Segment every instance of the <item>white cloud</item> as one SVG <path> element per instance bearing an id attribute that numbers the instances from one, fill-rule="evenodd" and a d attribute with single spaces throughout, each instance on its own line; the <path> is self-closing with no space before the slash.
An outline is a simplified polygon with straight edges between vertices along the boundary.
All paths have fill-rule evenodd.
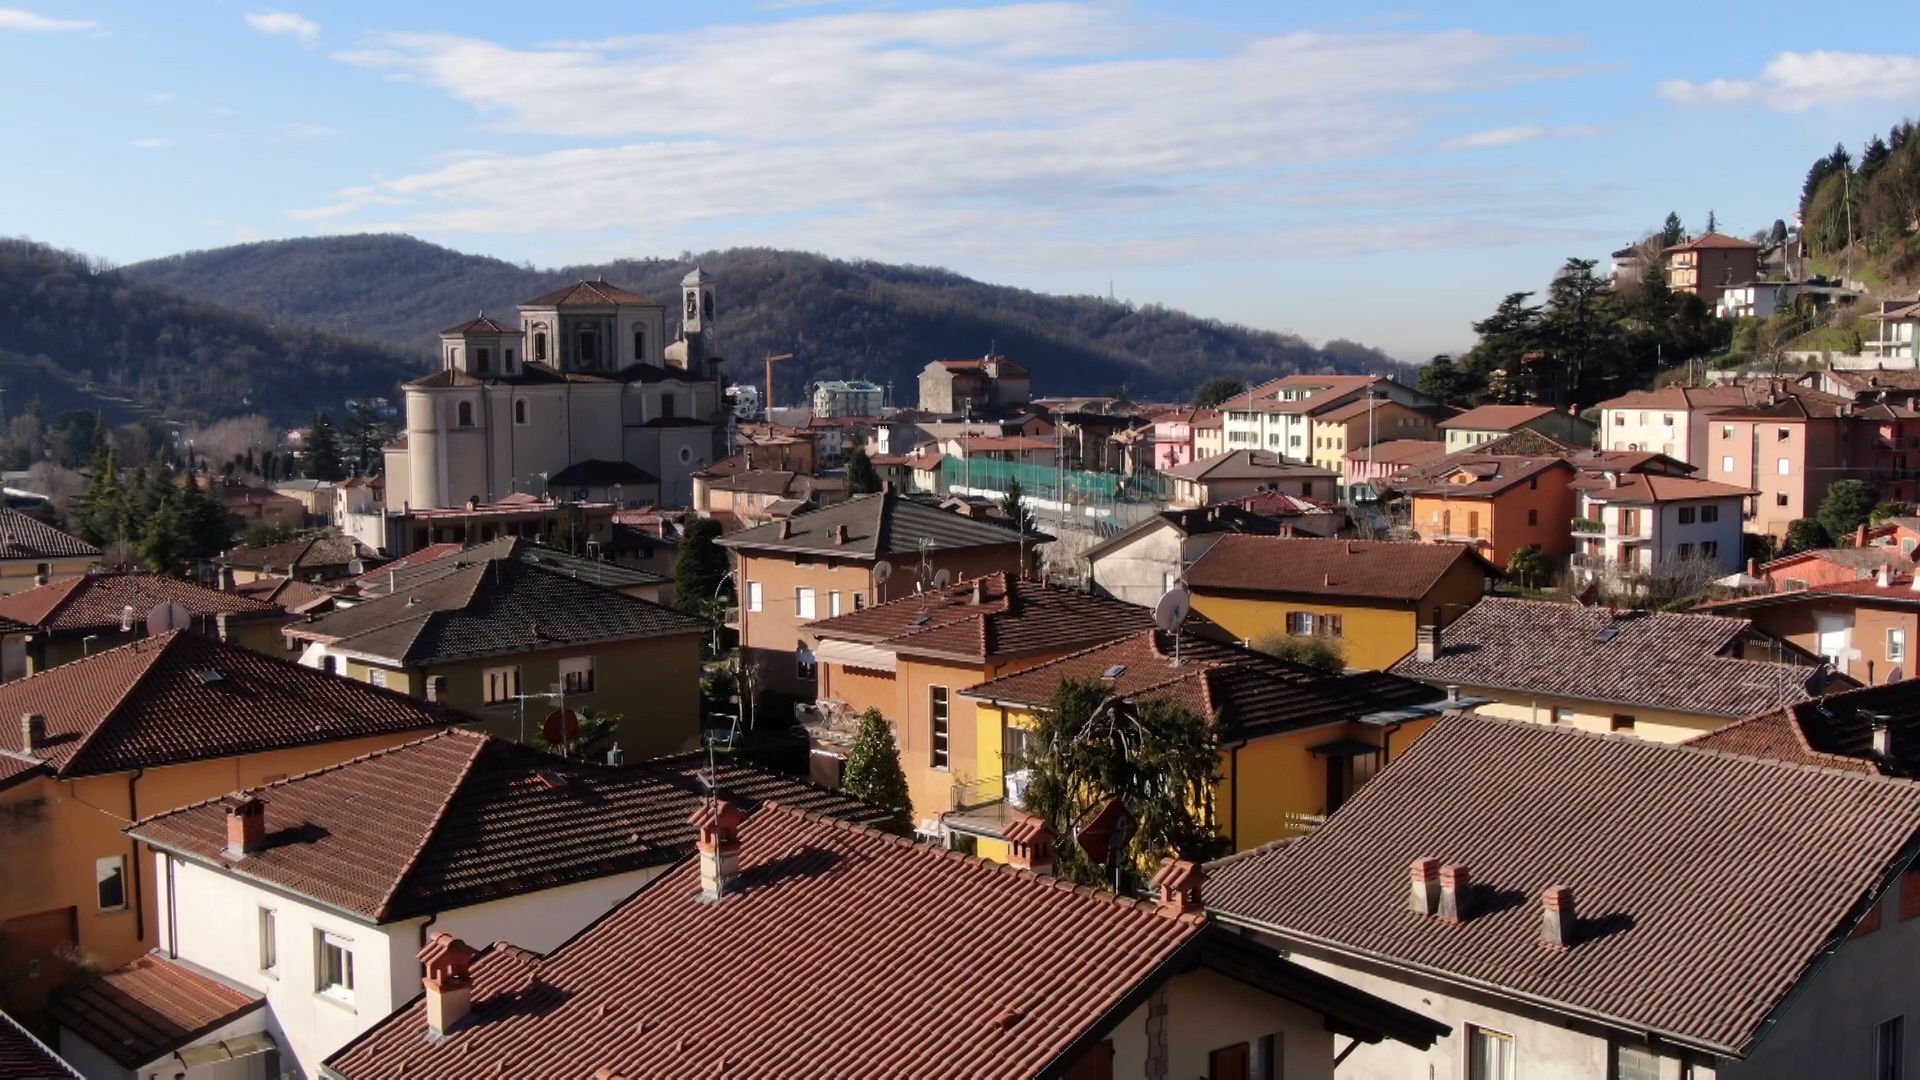
<path id="1" fill-rule="evenodd" d="M 136 148 L 149 149 L 163 148 L 171 144 L 168 140 L 157 138 L 140 138 L 132 141 L 131 145 Z"/>
<path id="2" fill-rule="evenodd" d="M 62 19 L 45 17 L 24 10 L 0 7 L 0 31 L 33 32 L 80 32 L 98 29 L 100 24 L 96 20 L 76 19 Z"/>
<path id="3" fill-rule="evenodd" d="M 1760 103 L 1780 111 L 1797 112 L 1821 105 L 1842 104 L 1859 100 L 1908 101 L 1920 96 L 1920 56 L 1817 51 L 1808 53 L 1782 52 L 1770 59 L 1755 79 L 1716 79 L 1700 83 L 1671 79 L 1657 84 L 1657 93 L 1678 105 L 1700 107 Z"/>
<path id="4" fill-rule="evenodd" d="M 270 35 L 293 35 L 304 43 L 310 44 L 316 41 L 321 31 L 320 25 L 297 14 L 272 10 L 258 13 L 249 13 L 243 16 L 247 25 L 257 32 Z"/>
<path id="5" fill-rule="evenodd" d="M 1587 126 L 1565 126 L 1519 125 L 1483 131 L 1451 139 L 1441 144 L 1441 149 L 1473 149 L 1501 147 L 1544 140 L 1553 140 L 1597 137 L 1605 133 L 1602 128 Z"/>
<path id="6" fill-rule="evenodd" d="M 1427 142 L 1449 105 L 1583 72 L 1558 41 L 1460 31 L 1301 32 L 1190 46 L 1114 4 L 1036 3 L 982 9 L 834 14 L 642 37 L 519 48 L 453 34 L 371 34 L 342 60 L 437 88 L 474 108 L 497 131 L 565 146 L 517 155 L 495 147 L 352 190 L 300 218 L 443 233 L 523 233 L 626 228 L 644 242 L 733 231 L 827 250 L 926 259 L 968 252 L 1049 262 L 1112 252 L 1118 258 L 1167 258 L 1217 242 L 1236 251 L 1368 228 L 1414 246 L 1488 231 L 1413 197 L 1387 217 L 1359 208 L 1289 204 L 1285 191 L 1318 188 L 1315 169 L 1377 159 Z M 1586 129 L 1543 127 L 1505 138 L 1569 137 Z"/>

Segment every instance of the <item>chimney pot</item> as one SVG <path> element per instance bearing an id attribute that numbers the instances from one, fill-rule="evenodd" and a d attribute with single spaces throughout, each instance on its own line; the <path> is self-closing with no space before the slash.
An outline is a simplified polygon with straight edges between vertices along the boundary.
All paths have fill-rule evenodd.
<path id="1" fill-rule="evenodd" d="M 1574 946 L 1577 921 L 1573 892 L 1569 887 L 1553 886 L 1542 891 L 1542 920 L 1540 938 L 1541 944 L 1549 949 L 1563 950 Z"/>
<path id="2" fill-rule="evenodd" d="M 260 852 L 265 846 L 265 803 L 257 797 L 237 793 L 223 800 L 226 815 L 227 841 L 225 853 L 228 858 L 237 859 Z"/>
<path id="3" fill-rule="evenodd" d="M 449 933 L 433 934 L 428 943 L 416 956 L 426 969 L 423 978 L 429 1039 L 443 1038 L 468 1016 L 471 1010 L 471 965 L 480 952 Z"/>
<path id="4" fill-rule="evenodd" d="M 231 643 L 235 642 L 234 624 L 235 612 L 220 612 L 215 615 L 216 635 L 217 639 L 224 643 Z"/>
<path id="5" fill-rule="evenodd" d="M 44 714 L 34 713 L 26 713 L 21 716 L 22 750 L 31 754 L 41 749 L 46 744 L 46 720 Z"/>
<path id="6" fill-rule="evenodd" d="M 1158 871 L 1150 881 L 1157 891 L 1157 909 L 1161 914 L 1171 917 L 1202 913 L 1201 885 L 1205 877 L 1204 869 L 1191 861 L 1163 858 Z"/>
<path id="7" fill-rule="evenodd" d="M 1469 896 L 1471 882 L 1469 866 L 1457 864 L 1448 864 L 1440 867 L 1440 895 L 1437 916 L 1440 921 L 1453 925 L 1463 923 L 1469 916 Z"/>
<path id="8" fill-rule="evenodd" d="M 700 860 L 701 902 L 716 902 L 737 889 L 740 845 L 738 830 L 746 816 L 744 812 L 724 801 L 703 802 L 688 821 L 696 827 L 698 834 L 696 844 Z"/>
<path id="9" fill-rule="evenodd" d="M 1442 649 L 1443 630 L 1437 625 L 1422 625 L 1416 629 L 1416 659 L 1421 662 L 1431 663 L 1437 661 Z"/>
<path id="10" fill-rule="evenodd" d="M 848 541 L 848 527 L 844 524 L 836 524 L 833 530 L 833 542 L 838 545 L 845 545 Z"/>
<path id="11" fill-rule="evenodd" d="M 1861 716 L 1869 722 L 1871 734 L 1871 746 L 1875 755 L 1883 760 L 1891 761 L 1893 755 L 1891 737 L 1890 717 L 1884 713 L 1862 713 Z"/>
<path id="12" fill-rule="evenodd" d="M 1045 820 L 1032 815 L 1019 814 L 1009 824 L 1004 835 L 1009 845 L 1008 865 L 1027 870 L 1039 876 L 1052 876 L 1055 865 L 1054 846 L 1056 838 L 1055 830 Z"/>
<path id="13" fill-rule="evenodd" d="M 1412 862 L 1410 869 L 1410 910 L 1421 916 L 1432 917 L 1438 913 L 1440 889 L 1440 861 L 1435 858 L 1422 858 Z"/>

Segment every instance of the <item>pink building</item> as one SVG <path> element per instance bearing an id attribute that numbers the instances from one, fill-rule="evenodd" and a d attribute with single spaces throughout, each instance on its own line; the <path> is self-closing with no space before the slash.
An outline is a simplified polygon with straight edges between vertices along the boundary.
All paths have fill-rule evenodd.
<path id="1" fill-rule="evenodd" d="M 1184 408 L 1162 413 L 1154 419 L 1152 434 L 1153 449 L 1151 467 L 1162 472 L 1190 462 L 1204 455 L 1196 452 L 1196 430 L 1209 423 L 1218 428 L 1218 410 L 1208 409 Z"/>

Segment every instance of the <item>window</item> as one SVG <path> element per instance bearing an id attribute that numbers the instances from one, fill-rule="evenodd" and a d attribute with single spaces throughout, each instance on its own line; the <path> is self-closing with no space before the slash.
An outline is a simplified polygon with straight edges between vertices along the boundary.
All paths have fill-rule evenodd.
<path id="1" fill-rule="evenodd" d="M 1616 413 L 1614 416 L 1614 422 L 1615 426 L 1620 427 L 1626 426 L 1626 418 L 1624 413 Z"/>
<path id="2" fill-rule="evenodd" d="M 543 332 L 536 332 L 533 339 L 534 349 L 533 361 L 542 362 L 547 361 L 547 335 Z"/>
<path id="3" fill-rule="evenodd" d="M 1674 426 L 1675 422 L 1674 416 L 1671 414 L 1665 414 L 1662 418 L 1663 425 L 1670 428 Z"/>
<path id="4" fill-rule="evenodd" d="M 484 348 L 478 348 L 473 351 L 473 367 L 475 372 L 483 374 L 489 372 L 491 359 L 491 350 Z"/>
<path id="5" fill-rule="evenodd" d="M 1310 481 L 1303 481 L 1301 495 L 1309 498 L 1313 496 L 1313 483 Z"/>
<path id="6" fill-rule="evenodd" d="M 322 993 L 351 1000 L 354 987 L 354 966 L 351 940 L 323 931 L 316 931 L 316 989 Z"/>
<path id="7" fill-rule="evenodd" d="M 384 688 L 388 686 L 387 673 L 384 669 L 374 668 L 368 668 L 367 681 L 369 685 Z"/>
<path id="8" fill-rule="evenodd" d="M 1686 525 L 1694 524 L 1696 519 L 1696 512 L 1695 508 L 1689 507 L 1680 507 L 1677 512 L 1677 519 L 1679 524 Z"/>
<path id="9" fill-rule="evenodd" d="M 1343 625 L 1343 618 L 1339 615 L 1322 615 L 1315 618 L 1315 628 L 1318 636 L 1334 638 L 1342 637 Z"/>
<path id="10" fill-rule="evenodd" d="M 1779 458 L 1777 461 L 1777 470 L 1779 475 L 1786 476 L 1791 475 L 1791 459 L 1785 458 Z"/>
<path id="11" fill-rule="evenodd" d="M 520 694 L 520 670 L 518 665 L 500 668 L 486 669 L 483 674 L 484 690 L 483 701 L 490 704 L 513 701 Z"/>
<path id="12" fill-rule="evenodd" d="M 930 763 L 933 768 L 947 769 L 949 761 L 949 706 L 948 687 L 932 685 L 929 689 L 930 699 Z"/>
<path id="13" fill-rule="evenodd" d="M 1635 717 L 1628 714 L 1612 714 L 1609 730 L 1616 732 L 1631 732 L 1635 730 Z"/>
<path id="14" fill-rule="evenodd" d="M 526 399 L 517 399 L 514 403 L 514 422 L 520 425 L 524 425 L 528 423 L 528 404 Z"/>
<path id="15" fill-rule="evenodd" d="M 514 356 L 513 349 L 507 348 L 503 350 L 503 362 L 502 371 L 510 374 L 512 371 Z"/>
<path id="16" fill-rule="evenodd" d="M 1529 486 L 1530 490 L 1538 490 L 1538 476 L 1529 477 Z"/>
<path id="17" fill-rule="evenodd" d="M 1468 1080 L 1514 1080 L 1513 1041 L 1510 1036 L 1479 1027 L 1468 1027 Z"/>
<path id="18" fill-rule="evenodd" d="M 676 407 L 675 396 L 670 393 L 663 393 L 661 397 L 661 418 L 671 418 L 676 416 Z"/>
<path id="19" fill-rule="evenodd" d="M 863 610 L 866 604 L 866 598 L 864 594 L 856 591 L 852 596 L 854 611 Z"/>
<path id="20" fill-rule="evenodd" d="M 1718 558 L 1718 541 L 1705 541 L 1700 544 L 1700 552 L 1703 557 L 1708 558 Z"/>
<path id="21" fill-rule="evenodd" d="M 1899 546 L 1902 553 L 1911 556 L 1920 542 L 1910 537 L 1901 539 Z"/>
<path id="22" fill-rule="evenodd" d="M 752 612 L 761 612 L 763 608 L 763 592 L 762 583 L 750 580 L 747 584 L 747 611 Z"/>
<path id="23" fill-rule="evenodd" d="M 1905 656 L 1906 636 L 1904 628 L 1891 628 L 1887 630 L 1886 660 L 1891 663 L 1904 662 Z"/>
<path id="24" fill-rule="evenodd" d="M 1680 543 L 1677 548 L 1677 557 L 1683 560 L 1692 558 L 1694 547 L 1693 543 Z"/>
<path id="25" fill-rule="evenodd" d="M 275 971 L 277 965 L 276 912 L 269 908 L 260 908 L 258 912 L 258 953 L 260 970 L 267 972 Z"/>
<path id="26" fill-rule="evenodd" d="M 1248 1043 L 1243 1042 L 1210 1051 L 1207 1080 L 1251 1080 L 1251 1048 Z"/>
<path id="27" fill-rule="evenodd" d="M 117 911 L 127 908 L 126 877 L 126 856 L 114 856 L 96 860 L 96 874 L 97 906 L 100 911 Z"/>
<path id="28" fill-rule="evenodd" d="M 841 594 L 838 590 L 829 592 L 828 597 L 828 618 L 840 616 L 842 610 L 841 605 Z"/>
<path id="29" fill-rule="evenodd" d="M 474 427 L 474 415 L 472 402 L 458 402 L 457 413 L 457 424 L 461 427 Z"/>
<path id="30" fill-rule="evenodd" d="M 1721 431 L 1721 438 L 1724 440 L 1729 440 L 1733 438 L 1734 434 L 1734 427 L 1731 425 L 1723 425 Z"/>
<path id="31" fill-rule="evenodd" d="M 591 327 L 583 327 L 578 331 L 577 340 L 576 360 L 583 366 L 597 365 L 599 358 L 598 341 L 596 331 Z"/>
<path id="32" fill-rule="evenodd" d="M 796 614 L 799 619 L 810 620 L 816 618 L 816 595 L 814 589 L 806 587 L 797 587 L 796 592 Z"/>
<path id="33" fill-rule="evenodd" d="M 796 651 L 796 678 L 803 681 L 816 679 L 817 674 L 817 661 L 814 653 L 809 648 L 801 647 Z"/>
<path id="34" fill-rule="evenodd" d="M 1614 1050 L 1614 1067 L 1611 1075 L 1614 1080 L 1660 1080 L 1659 1057 L 1645 1048 L 1634 1046 L 1616 1046 Z"/>
<path id="35" fill-rule="evenodd" d="M 595 664 L 593 656 L 562 659 L 557 665 L 564 693 L 571 694 L 585 694 L 595 692 Z"/>
<path id="36" fill-rule="evenodd" d="M 1716 523 L 1719 519 L 1719 507 L 1715 505 L 1707 505 L 1699 507 L 1699 521 L 1704 524 L 1709 523 Z"/>
<path id="37" fill-rule="evenodd" d="M 1528 514 L 1528 522 L 1529 526 L 1537 526 L 1539 523 L 1539 511 L 1536 509 L 1529 509 Z"/>
<path id="38" fill-rule="evenodd" d="M 1874 1074 L 1875 1080 L 1899 1080 L 1903 1077 L 1904 1039 L 1904 1016 L 1896 1016 L 1881 1023 L 1876 1027 Z"/>
<path id="39" fill-rule="evenodd" d="M 1288 612 L 1285 616 L 1285 628 L 1288 635 L 1303 636 L 1308 636 L 1312 634 L 1314 616 L 1308 612 Z"/>
<path id="40" fill-rule="evenodd" d="M 1778 492 L 1776 495 L 1776 505 L 1782 507 L 1788 506 L 1790 501 L 1789 496 L 1786 492 Z"/>
<path id="41" fill-rule="evenodd" d="M 636 326 L 633 331 L 633 354 L 635 362 L 644 362 L 646 357 L 645 338 L 645 329 Z"/>
<path id="42" fill-rule="evenodd" d="M 1723 472 L 1730 474 L 1735 471 L 1735 460 L 1732 455 L 1722 456 L 1722 468 Z"/>
<path id="43" fill-rule="evenodd" d="M 1027 761 L 1027 746 L 1030 733 L 1026 728 L 1009 725 L 1003 729 L 1002 744 L 1002 774 L 1016 773 L 1025 769 Z"/>
<path id="44" fill-rule="evenodd" d="M 1786 441 L 1790 439 L 1791 435 L 1791 429 L 1785 426 L 1777 428 L 1777 441 Z"/>

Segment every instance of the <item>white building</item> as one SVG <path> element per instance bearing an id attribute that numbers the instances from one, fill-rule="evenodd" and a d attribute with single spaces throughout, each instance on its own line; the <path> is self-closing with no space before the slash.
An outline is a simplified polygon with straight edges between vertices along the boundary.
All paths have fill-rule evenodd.
<path id="1" fill-rule="evenodd" d="M 1610 470 L 1574 481 L 1577 511 L 1573 529 L 1576 550 L 1575 567 L 1588 573 L 1649 573 L 1669 563 L 1697 560 L 1713 562 L 1717 576 L 1735 572 L 1743 565 L 1742 532 L 1744 500 L 1757 494 L 1751 489 L 1683 476 Z"/>
<path id="2" fill-rule="evenodd" d="M 1662 454 L 1700 469 L 1710 463 L 1709 438 L 1712 417 L 1719 412 L 1744 408 L 1750 404 L 1749 392 L 1742 385 L 1693 387 L 1671 385 L 1650 391 L 1635 391 L 1600 404 L 1601 420 L 1598 449 L 1605 451 L 1644 451 Z"/>
<path id="3" fill-rule="evenodd" d="M 877 417 L 881 415 L 884 392 L 880 386 L 868 380 L 821 381 L 814 389 L 812 400 L 813 416 L 822 418 Z"/>
<path id="4" fill-rule="evenodd" d="M 1430 407 L 1438 404 L 1434 399 L 1384 376 L 1292 375 L 1255 387 L 1222 403 L 1225 450 L 1261 449 L 1303 461 L 1311 457 L 1313 416 L 1370 394 L 1413 407 Z"/>
<path id="5" fill-rule="evenodd" d="M 1866 355 L 1881 359 L 1915 359 L 1920 353 L 1916 353 L 1916 342 L 1920 340 L 1920 300 L 1883 302 L 1881 311 L 1868 314 L 1864 318 L 1877 323 L 1877 332 L 1874 340 L 1862 342 Z"/>
<path id="6" fill-rule="evenodd" d="M 694 835 L 687 821 L 702 796 L 704 756 L 692 755 L 633 766 L 602 766 L 561 759 L 511 742 L 456 729 L 327 769 L 144 820 L 131 831 L 154 850 L 159 952 L 265 998 L 265 1008 L 249 1014 L 250 1031 L 271 1037 L 292 1075 L 314 1080 L 324 1058 L 419 994 L 421 969 L 416 957 L 431 930 L 477 941 L 510 940 L 535 952 L 553 949 L 690 853 Z M 799 801 L 820 810 L 876 817 L 866 804 L 749 768 L 723 765 L 717 783 L 732 799 Z"/>

